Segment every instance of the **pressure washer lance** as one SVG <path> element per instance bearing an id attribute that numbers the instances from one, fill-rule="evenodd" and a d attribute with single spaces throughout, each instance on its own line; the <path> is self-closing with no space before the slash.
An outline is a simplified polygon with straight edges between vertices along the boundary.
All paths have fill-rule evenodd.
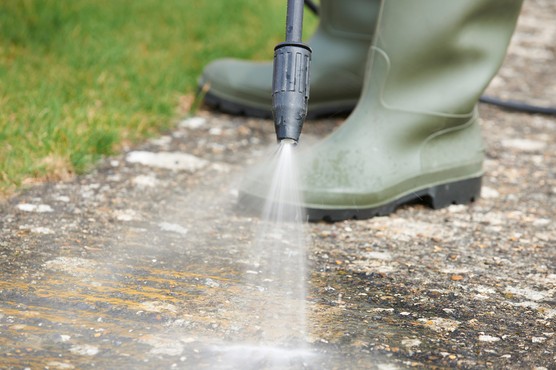
<path id="1" fill-rule="evenodd" d="M 272 108 L 276 133 L 278 142 L 288 139 L 297 144 L 307 112 L 310 80 L 309 75 L 311 56 L 311 50 L 309 46 L 301 42 L 304 4 L 303 0 L 288 0 L 287 6 L 286 29 L 286 40 L 275 47 L 274 51 Z"/>

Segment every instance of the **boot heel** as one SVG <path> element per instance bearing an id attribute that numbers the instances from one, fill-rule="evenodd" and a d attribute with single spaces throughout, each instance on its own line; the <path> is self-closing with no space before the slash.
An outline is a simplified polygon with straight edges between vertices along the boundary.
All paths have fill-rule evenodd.
<path id="1" fill-rule="evenodd" d="M 478 177 L 435 186 L 429 189 L 427 193 L 430 198 L 430 206 L 434 209 L 443 208 L 453 204 L 468 204 L 473 202 L 479 198 L 481 189 L 482 177 Z"/>

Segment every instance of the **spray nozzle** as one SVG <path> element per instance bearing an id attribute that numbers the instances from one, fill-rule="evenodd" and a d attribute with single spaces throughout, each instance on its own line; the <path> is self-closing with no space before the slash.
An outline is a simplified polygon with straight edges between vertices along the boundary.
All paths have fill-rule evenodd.
<path id="1" fill-rule="evenodd" d="M 306 116 L 309 96 L 309 65 L 311 57 L 311 49 L 302 43 L 284 43 L 279 45 L 275 48 L 274 59 L 273 98 L 273 114 L 276 132 L 278 141 L 287 138 L 298 141 L 304 121 Z"/>
<path id="2" fill-rule="evenodd" d="M 276 135 L 279 142 L 285 139 L 289 139 L 298 142 L 307 112 L 309 93 L 309 72 L 311 57 L 311 49 L 301 42 L 303 15 L 303 1 L 295 0 L 288 0 L 288 8 L 286 22 L 286 42 L 277 45 L 274 50 L 273 88 L 272 101 L 272 106 Z"/>

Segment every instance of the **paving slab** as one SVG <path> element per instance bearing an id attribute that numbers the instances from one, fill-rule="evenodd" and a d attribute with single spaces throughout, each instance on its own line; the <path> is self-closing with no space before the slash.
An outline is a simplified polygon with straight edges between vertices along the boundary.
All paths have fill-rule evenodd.
<path id="1" fill-rule="evenodd" d="M 260 334 L 260 294 L 249 286 L 246 257 L 260 226 L 260 218 L 237 211 L 237 186 L 250 164 L 268 157 L 275 146 L 271 121 L 230 116 L 202 110 L 178 124 L 173 131 L 101 162 L 91 173 L 65 182 L 41 184 L 24 191 L 0 204 L 0 367 L 8 369 L 158 369 L 275 368 L 346 369 L 473 368 L 556 369 L 556 152 L 556 118 L 512 112 L 481 105 L 487 157 L 482 198 L 470 206 L 455 205 L 435 211 L 420 205 L 405 206 L 390 216 L 367 220 L 309 224 L 304 228 L 310 239 L 307 250 L 306 343 L 293 342 L 292 347 L 250 347 L 246 342 Z M 488 94 L 547 105 L 556 103 L 556 3 L 549 0 L 527 0 L 504 67 L 488 89 Z M 324 136 L 342 123 L 342 118 L 306 122 L 303 136 L 309 141 Z M 283 308 L 275 324 L 291 328 L 295 313 L 286 309 L 296 302 L 277 298 L 273 304 Z"/>

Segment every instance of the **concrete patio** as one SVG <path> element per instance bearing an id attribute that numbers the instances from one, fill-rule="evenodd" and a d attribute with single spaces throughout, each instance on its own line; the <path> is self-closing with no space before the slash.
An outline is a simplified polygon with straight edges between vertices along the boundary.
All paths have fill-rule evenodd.
<path id="1" fill-rule="evenodd" d="M 201 110 L 178 124 L 174 131 L 106 160 L 90 173 L 67 182 L 40 184 L 24 191 L 0 205 L 0 369 L 64 369 L 263 368 L 263 362 L 235 363 L 218 349 L 249 339 L 257 331 L 256 318 L 244 310 L 251 293 L 245 286 L 243 257 L 256 232 L 257 218 L 236 211 L 237 184 L 248 165 L 265 156 L 274 139 L 272 122 Z M 306 229 L 312 241 L 308 248 L 307 346 L 319 356 L 293 365 L 280 363 L 278 368 L 338 369 L 473 368 L 556 369 L 556 151 L 556 117 L 504 111 L 490 106 L 480 105 L 487 157 L 482 198 L 470 206 L 457 205 L 435 211 L 419 205 L 404 206 L 392 215 L 368 220 L 309 224 Z M 546 105 L 556 105 L 556 3 L 549 0 L 527 0 L 505 65 L 488 89 L 490 95 Z M 323 136 L 342 123 L 342 118 L 307 122 L 303 134 L 309 140 Z"/>

